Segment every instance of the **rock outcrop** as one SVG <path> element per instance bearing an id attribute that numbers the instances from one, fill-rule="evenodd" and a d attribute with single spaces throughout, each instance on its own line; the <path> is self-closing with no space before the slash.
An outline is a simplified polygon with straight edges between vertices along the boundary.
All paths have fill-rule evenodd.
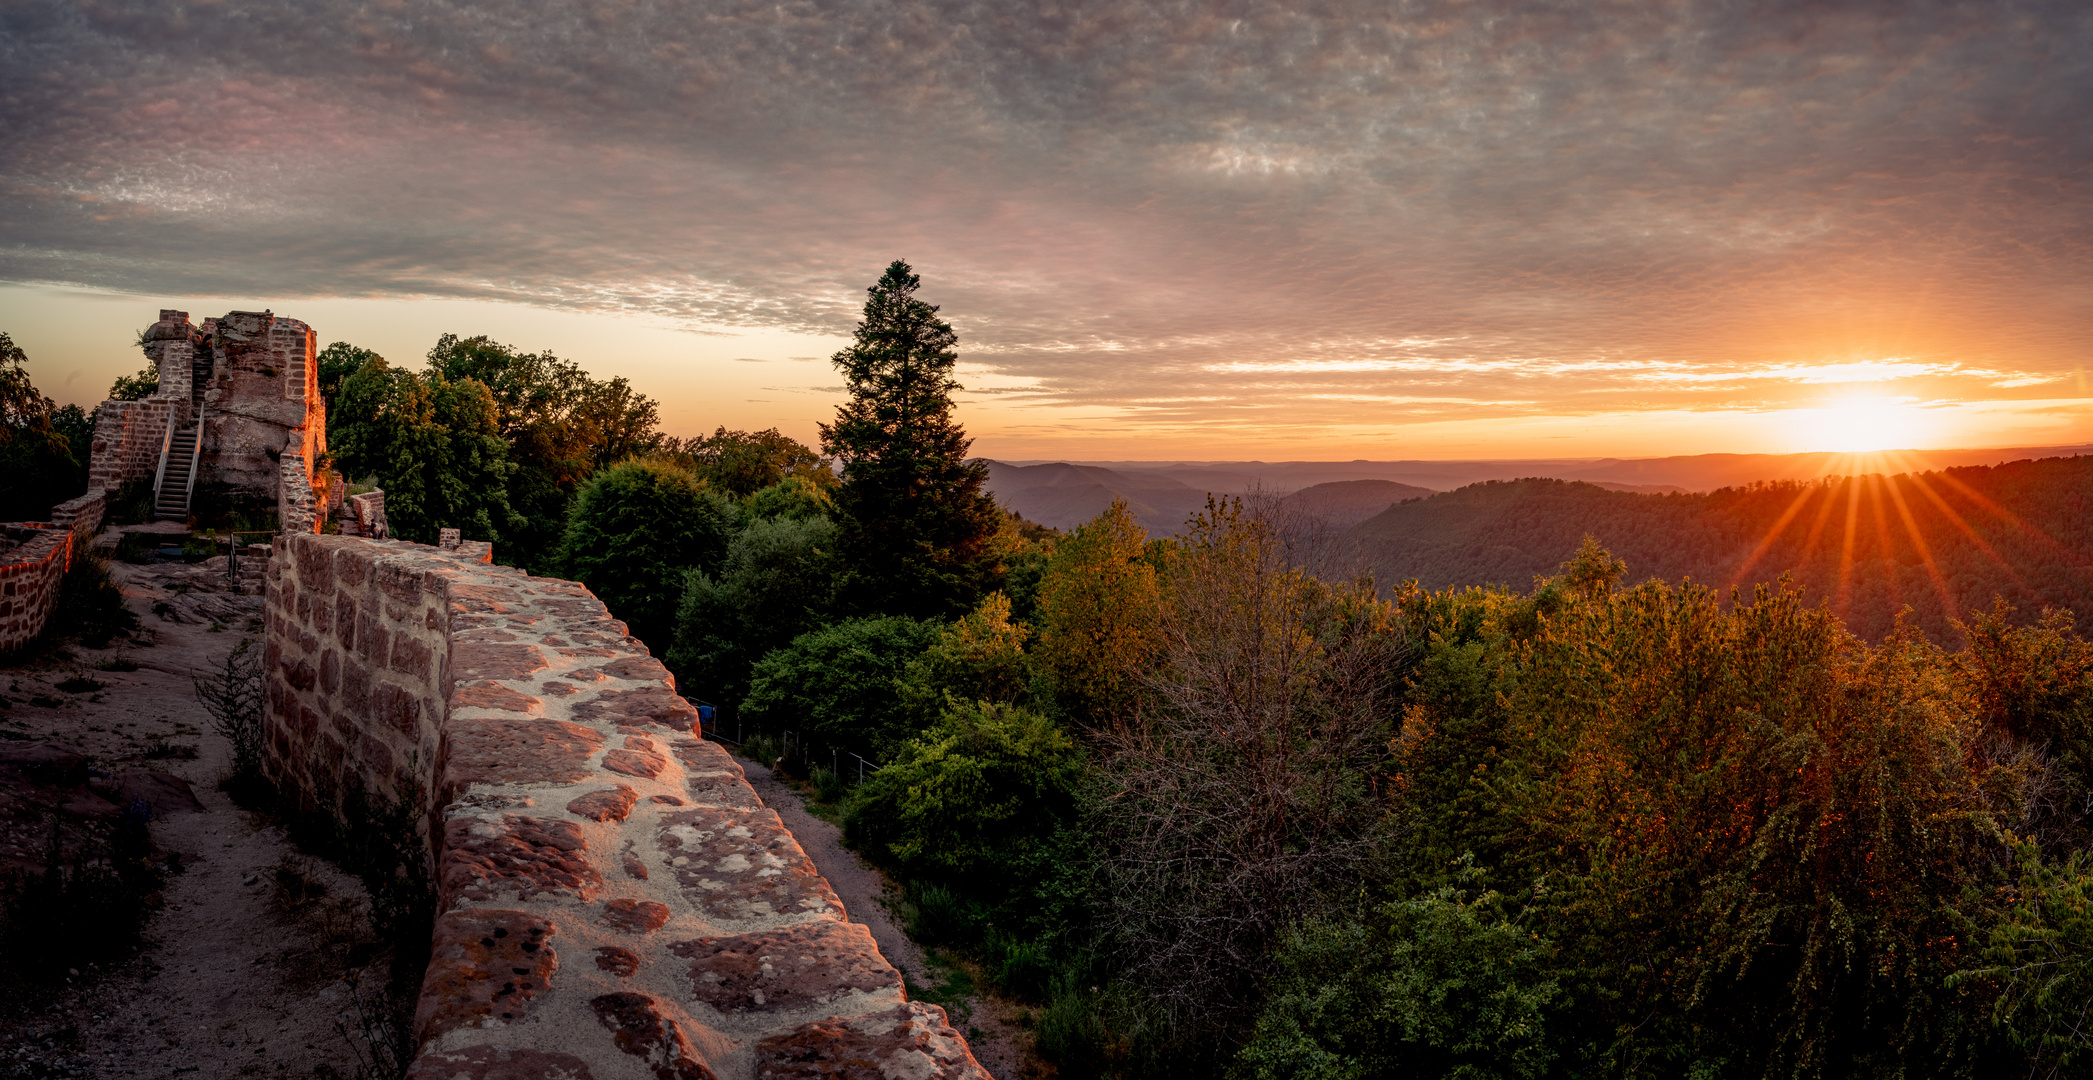
<path id="1" fill-rule="evenodd" d="M 697 732 L 695 710 L 676 693 L 672 676 L 580 585 L 487 564 L 485 544 L 449 550 L 353 536 L 282 535 L 270 563 L 267 642 L 268 770 L 278 784 L 318 808 L 336 807 L 349 790 L 421 801 L 440 911 L 416 1021 L 419 1055 L 410 1074 L 420 1080 L 509 1077 L 679 1078 L 836 1077 L 987 1078 L 938 1007 L 908 1000 L 901 980 L 773 811 L 763 806 L 731 756 Z"/>

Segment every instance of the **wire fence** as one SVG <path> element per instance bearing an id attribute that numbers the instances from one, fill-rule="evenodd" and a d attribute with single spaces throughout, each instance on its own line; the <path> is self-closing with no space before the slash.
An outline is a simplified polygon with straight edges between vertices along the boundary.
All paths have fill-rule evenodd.
<path id="1" fill-rule="evenodd" d="M 833 742 L 808 740 L 801 732 L 784 730 L 777 733 L 785 748 L 784 756 L 789 757 L 796 751 L 802 760 L 813 762 L 822 748 L 830 752 L 832 773 L 840 777 L 844 775 L 840 758 L 847 756 L 853 759 L 856 783 L 862 783 L 866 777 L 879 772 L 882 766 Z M 734 737 L 730 737 L 724 732 L 716 707 L 704 701 L 686 695 L 685 699 L 698 710 L 701 736 L 740 749 L 748 740 L 737 717 Z"/>

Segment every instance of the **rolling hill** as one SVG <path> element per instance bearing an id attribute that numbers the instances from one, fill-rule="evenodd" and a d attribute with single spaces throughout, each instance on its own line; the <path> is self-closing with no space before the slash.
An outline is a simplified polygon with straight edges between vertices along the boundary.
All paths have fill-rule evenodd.
<path id="1" fill-rule="evenodd" d="M 1880 640 L 1907 604 L 1917 624 L 1938 641 L 1951 640 L 1950 619 L 1989 605 L 1996 594 L 2029 614 L 2048 604 L 2093 620 L 2093 455 L 1914 473 L 1761 483 L 1700 494 L 1639 494 L 1557 479 L 1492 480 L 1391 507 L 1345 533 L 1354 560 L 1385 584 L 1413 578 L 1429 589 L 1495 583 L 1526 589 L 1535 575 L 1552 573 L 1589 533 L 1628 563 L 1628 580 L 1688 578 L 1719 587 L 1769 582 L 1791 573 L 1811 603 L 1828 602 L 1857 634 Z"/>

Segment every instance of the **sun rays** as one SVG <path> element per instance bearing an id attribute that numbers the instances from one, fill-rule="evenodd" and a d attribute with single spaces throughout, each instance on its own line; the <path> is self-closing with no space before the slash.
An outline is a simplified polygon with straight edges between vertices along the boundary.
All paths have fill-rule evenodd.
<path id="1" fill-rule="evenodd" d="M 1792 485 L 1792 494 L 1770 524 L 1752 540 L 1727 583 L 1729 591 L 1794 567 L 1831 563 L 1837 570 L 1820 578 L 1824 598 L 1842 618 L 1851 615 L 1862 580 L 1872 580 L 1893 613 L 1929 593 L 1950 617 L 1959 613 L 1951 572 L 1940 555 L 1943 542 L 1965 546 L 2024 594 L 2034 593 L 2022 571 L 2000 550 L 2001 531 L 2056 558 L 2077 561 L 2068 548 L 1948 470 L 1927 473 L 1910 467 L 1910 457 L 1894 449 L 1837 455 L 1828 460 L 1821 478 Z"/>

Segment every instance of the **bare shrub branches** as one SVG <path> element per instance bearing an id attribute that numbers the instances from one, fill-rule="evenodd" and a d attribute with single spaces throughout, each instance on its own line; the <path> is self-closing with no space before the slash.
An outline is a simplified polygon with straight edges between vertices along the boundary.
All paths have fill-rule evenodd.
<path id="1" fill-rule="evenodd" d="M 1398 703 L 1400 670 L 1410 651 L 1386 604 L 1374 600 L 1371 583 L 1330 585 L 1308 575 L 1276 518 L 1225 500 L 1209 502 L 1164 573 L 1156 658 L 1142 680 L 1143 697 L 1133 710 L 1099 733 L 1110 780 L 1096 812 L 1108 909 L 1100 915 L 1128 973 L 1180 1021 L 1215 1024 L 1251 1003 L 1270 948 L 1289 924 L 1331 909 L 1381 875 L 1374 864 L 1386 847 L 1379 784 Z"/>

